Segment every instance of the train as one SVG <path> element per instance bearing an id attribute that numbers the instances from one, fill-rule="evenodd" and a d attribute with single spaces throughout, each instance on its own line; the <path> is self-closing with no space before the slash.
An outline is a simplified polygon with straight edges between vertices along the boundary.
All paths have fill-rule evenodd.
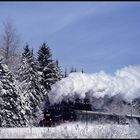
<path id="1" fill-rule="evenodd" d="M 76 99 L 74 100 L 76 101 L 64 100 L 60 102 L 62 103 L 56 103 L 52 105 L 51 105 L 48 103 L 46 104 L 44 108 L 45 108 L 44 111 L 44 118 L 39 122 L 39 126 L 54 126 L 58 124 L 63 123 L 67 121 L 76 121 L 77 119 L 76 110 L 86 110 L 90 111 L 92 110 L 91 108 L 91 104 L 90 104 L 88 99 L 86 99 L 82 100 L 78 98 Z"/>
<path id="2" fill-rule="evenodd" d="M 104 111 L 102 110 L 100 110 L 94 109 L 94 111 L 88 99 L 81 100 L 79 98 L 74 101 L 69 101 L 71 100 L 64 101 L 64 99 L 61 103 L 57 103 L 53 105 L 47 104 L 46 108 L 44 110 L 44 118 L 39 122 L 39 126 L 48 127 L 52 127 L 58 125 L 59 125 L 62 123 L 76 121 L 80 120 L 81 121 L 94 121 L 103 122 L 103 119 L 105 123 L 112 123 L 110 122 L 121 124 L 130 124 L 128 123 L 132 120 L 137 120 L 140 124 L 140 116 L 125 114 L 127 115 L 120 115 L 113 113 L 102 112 Z"/>

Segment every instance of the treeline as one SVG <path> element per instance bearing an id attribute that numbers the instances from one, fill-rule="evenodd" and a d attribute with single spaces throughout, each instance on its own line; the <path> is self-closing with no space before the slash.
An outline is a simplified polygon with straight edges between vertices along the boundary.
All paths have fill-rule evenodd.
<path id="1" fill-rule="evenodd" d="M 11 126 L 22 126 L 37 125 L 39 121 L 42 117 L 43 113 L 42 114 L 43 108 L 43 102 L 48 97 L 46 96 L 51 87 L 51 85 L 62 78 L 63 76 L 59 66 L 58 61 L 54 61 L 52 58 L 52 53 L 51 55 L 50 49 L 46 43 L 43 43 L 38 51 L 38 55 L 36 59 L 33 52 L 33 48 L 32 50 L 27 43 L 24 49 L 20 58 L 20 64 L 17 70 L 13 76 L 5 62 L 5 58 L 0 57 L 0 101 L 1 99 L 0 106 L 1 110 L 0 115 L 0 126 L 4 127 Z"/>
<path id="2" fill-rule="evenodd" d="M 17 51 L 19 47 L 19 38 L 17 34 L 15 29 L 11 23 L 12 22 L 7 22 L 4 26 L 3 34 L 0 39 L 1 40 L 0 45 L 0 111 L 0 127 L 4 127 L 27 126 L 38 126 L 39 121 L 43 118 L 43 114 L 44 106 L 45 102 L 49 100 L 48 98 L 48 94 L 51 89 L 51 86 L 63 78 L 67 77 L 69 73 L 78 71 L 73 66 L 69 72 L 68 72 L 66 68 L 64 74 L 59 65 L 58 60 L 54 60 L 49 46 L 45 42 L 40 46 L 38 51 L 36 56 L 34 53 L 34 51 L 27 42 L 24 47 L 22 52 Z"/>

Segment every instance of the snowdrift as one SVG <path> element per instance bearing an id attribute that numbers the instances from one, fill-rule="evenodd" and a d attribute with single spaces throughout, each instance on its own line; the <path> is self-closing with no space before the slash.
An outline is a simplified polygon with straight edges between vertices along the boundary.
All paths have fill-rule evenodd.
<path id="1" fill-rule="evenodd" d="M 69 123 L 61 124 L 60 126 L 48 128 L 46 127 L 42 128 L 44 127 L 22 128 L 1 128 L 0 131 L 0 138 L 65 138 L 63 139 L 72 138 L 140 138 L 140 127 L 136 124 L 126 125 L 108 124 L 104 124 L 88 123 L 87 125 L 84 123 L 77 122 L 73 123 Z"/>

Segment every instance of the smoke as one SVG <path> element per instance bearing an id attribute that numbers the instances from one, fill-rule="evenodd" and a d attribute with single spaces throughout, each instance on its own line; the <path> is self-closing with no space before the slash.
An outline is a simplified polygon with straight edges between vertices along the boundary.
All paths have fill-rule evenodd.
<path id="1" fill-rule="evenodd" d="M 110 98 L 111 97 L 115 95 L 120 94 L 124 100 L 131 102 L 134 99 L 140 97 L 140 65 L 136 65 L 132 66 L 130 64 L 130 66 L 122 68 L 123 69 L 118 70 L 113 74 L 115 75 L 108 74 L 103 71 L 101 71 L 97 73 L 90 74 L 78 72 L 72 73 L 67 77 L 62 79 L 52 86 L 52 90 L 50 91 L 49 96 L 50 101 L 52 104 L 60 102 L 64 99 L 68 99 L 66 98 L 73 100 L 77 96 L 80 98 L 84 98 L 86 95 L 86 93 L 89 93 L 90 98 L 95 97 L 97 98 L 106 96 L 107 94 Z"/>

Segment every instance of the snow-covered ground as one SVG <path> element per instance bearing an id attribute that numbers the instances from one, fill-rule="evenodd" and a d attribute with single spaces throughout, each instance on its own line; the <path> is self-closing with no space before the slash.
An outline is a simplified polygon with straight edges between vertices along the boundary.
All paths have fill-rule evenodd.
<path id="1" fill-rule="evenodd" d="M 73 123 L 68 123 L 62 124 L 58 126 L 54 127 L 46 127 L 20 128 L 0 128 L 0 138 L 140 138 L 140 126 L 136 124 L 125 125 L 109 124 L 103 124 L 91 123 L 87 124 L 79 122 L 71 122 Z"/>

